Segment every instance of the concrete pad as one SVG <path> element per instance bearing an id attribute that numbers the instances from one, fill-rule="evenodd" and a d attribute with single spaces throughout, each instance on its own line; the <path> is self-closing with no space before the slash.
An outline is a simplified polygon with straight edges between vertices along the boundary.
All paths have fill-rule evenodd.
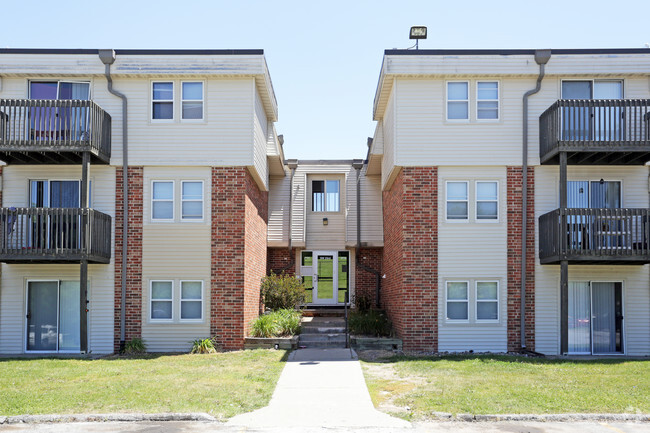
<path id="1" fill-rule="evenodd" d="M 374 407 L 370 398 L 356 353 L 350 349 L 303 349 L 292 353 L 280 377 L 269 406 L 253 412 L 233 417 L 226 425 L 252 428 L 275 427 L 374 427 L 407 429 L 411 427 L 410 423 L 377 411 Z"/>

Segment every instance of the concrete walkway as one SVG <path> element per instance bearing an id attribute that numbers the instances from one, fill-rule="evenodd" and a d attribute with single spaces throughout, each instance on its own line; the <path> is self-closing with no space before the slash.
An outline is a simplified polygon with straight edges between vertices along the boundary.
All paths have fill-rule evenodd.
<path id="1" fill-rule="evenodd" d="M 410 428 L 410 423 L 377 411 L 372 404 L 356 354 L 351 349 L 303 349 L 292 352 L 280 377 L 269 406 L 253 412 L 234 417 L 228 421 L 227 426 L 240 426 L 253 428 L 266 427 L 359 427 Z"/>

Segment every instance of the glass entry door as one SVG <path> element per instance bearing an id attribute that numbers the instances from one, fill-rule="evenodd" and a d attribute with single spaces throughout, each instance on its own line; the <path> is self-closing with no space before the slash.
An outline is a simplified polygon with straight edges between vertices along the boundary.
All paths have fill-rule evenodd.
<path id="1" fill-rule="evenodd" d="M 568 325 L 568 350 L 570 354 L 615 354 L 624 352 L 623 340 L 622 287 L 622 283 L 604 282 L 569 282 Z"/>
<path id="2" fill-rule="evenodd" d="M 41 352 L 79 352 L 80 348 L 80 285 L 78 281 L 29 281 L 27 288 L 27 333 L 26 350 Z"/>
<path id="3" fill-rule="evenodd" d="M 301 262 L 301 273 L 304 285 L 308 291 L 311 291 L 311 297 L 308 297 L 307 303 L 315 305 L 332 305 L 345 303 L 347 294 L 349 289 L 349 251 L 303 251 Z"/>

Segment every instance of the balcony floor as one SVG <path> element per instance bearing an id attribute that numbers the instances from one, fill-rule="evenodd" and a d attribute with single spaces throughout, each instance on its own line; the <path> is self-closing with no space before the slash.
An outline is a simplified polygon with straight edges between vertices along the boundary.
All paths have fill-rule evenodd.
<path id="1" fill-rule="evenodd" d="M 51 148 L 46 149 L 41 146 L 26 146 L 18 148 L 14 147 L 4 147 L 0 142 L 0 160 L 8 164 L 21 165 L 34 164 L 72 164 L 76 165 L 81 164 L 83 152 L 88 150 L 88 146 L 77 146 L 79 147 L 61 149 Z M 110 164 L 110 157 L 90 151 L 91 164 Z"/>
<path id="2" fill-rule="evenodd" d="M 576 255 L 569 255 L 565 258 L 560 258 L 559 256 L 555 256 L 540 258 L 540 264 L 545 265 L 559 265 L 562 260 L 567 260 L 569 265 L 641 265 L 650 264 L 650 255 L 629 257 L 611 256 L 602 256 L 598 257 L 594 256 Z"/>
<path id="3" fill-rule="evenodd" d="M 567 152 L 567 163 L 570 165 L 643 165 L 650 160 L 650 146 L 646 144 L 642 145 L 618 146 L 615 148 L 603 146 L 601 142 L 597 142 L 592 145 L 586 144 L 580 146 L 570 145 L 563 145 L 561 141 L 559 146 L 539 158 L 542 165 L 559 165 L 559 152 Z"/>

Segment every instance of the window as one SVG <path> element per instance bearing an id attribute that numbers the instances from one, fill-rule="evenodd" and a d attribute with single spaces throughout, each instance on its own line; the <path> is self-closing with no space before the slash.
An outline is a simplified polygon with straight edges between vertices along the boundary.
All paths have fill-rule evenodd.
<path id="1" fill-rule="evenodd" d="M 203 181 L 181 181 L 181 220 L 203 220 Z"/>
<path id="2" fill-rule="evenodd" d="M 468 307 L 469 303 L 468 296 L 468 282 L 451 282 L 451 281 L 446 284 L 447 291 L 446 316 L 447 320 L 459 320 L 467 321 L 469 317 Z"/>
<path id="3" fill-rule="evenodd" d="M 173 104 L 174 95 L 173 82 L 154 82 L 152 85 L 152 120 L 173 120 L 173 115 L 174 111 Z"/>
<path id="4" fill-rule="evenodd" d="M 494 81 L 479 81 L 477 84 L 477 119 L 482 120 L 498 120 L 499 116 L 499 93 L 498 82 Z"/>
<path id="5" fill-rule="evenodd" d="M 476 181 L 476 217 L 477 221 L 486 220 L 498 220 L 498 182 L 490 181 L 491 182 Z"/>
<path id="6" fill-rule="evenodd" d="M 203 82 L 182 82 L 181 109 L 181 118 L 184 120 L 203 120 Z"/>
<path id="7" fill-rule="evenodd" d="M 447 205 L 447 211 L 446 215 L 448 220 L 468 220 L 468 182 L 464 181 L 458 182 L 452 182 L 450 181 L 446 183 Z"/>
<path id="8" fill-rule="evenodd" d="M 498 313 L 498 282 L 494 281 L 476 281 L 476 321 L 498 321 L 499 316 Z"/>
<path id="9" fill-rule="evenodd" d="M 163 220 L 170 221 L 174 219 L 174 181 L 152 181 L 152 220 Z"/>
<path id="10" fill-rule="evenodd" d="M 180 298 L 180 320 L 202 320 L 202 303 L 203 281 L 181 281 L 180 284 L 181 289 Z"/>
<path id="11" fill-rule="evenodd" d="M 172 320 L 173 316 L 173 281 L 151 281 L 151 309 L 150 316 L 152 320 Z"/>
<path id="12" fill-rule="evenodd" d="M 338 180 L 314 180 L 312 183 L 312 212 L 339 212 L 340 208 L 340 186 Z"/>
<path id="13" fill-rule="evenodd" d="M 465 81 L 461 82 L 447 82 L 447 120 L 469 120 L 469 82 Z"/>

